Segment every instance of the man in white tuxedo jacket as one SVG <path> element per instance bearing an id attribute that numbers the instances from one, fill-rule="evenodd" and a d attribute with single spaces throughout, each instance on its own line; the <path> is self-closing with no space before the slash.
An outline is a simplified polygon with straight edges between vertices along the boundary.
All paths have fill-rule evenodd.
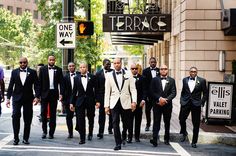
<path id="1" fill-rule="evenodd" d="M 120 120 L 120 116 L 121 116 L 123 124 L 128 127 L 130 125 L 129 121 L 128 114 L 135 110 L 136 106 L 137 97 L 137 93 L 135 85 L 135 81 L 132 75 L 127 73 L 128 72 L 122 69 L 121 68 L 122 64 L 120 58 L 116 58 L 113 62 L 115 70 L 109 73 L 106 78 L 105 87 L 105 99 L 104 103 L 105 111 L 108 115 L 111 112 L 112 115 L 114 134 L 116 145 L 114 149 L 115 150 L 120 150 L 122 141 L 121 136 L 119 124 Z"/>

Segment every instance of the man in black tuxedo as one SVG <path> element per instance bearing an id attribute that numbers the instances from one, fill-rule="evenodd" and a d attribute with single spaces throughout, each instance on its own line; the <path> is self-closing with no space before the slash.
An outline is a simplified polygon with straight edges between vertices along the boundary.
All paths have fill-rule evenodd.
<path id="1" fill-rule="evenodd" d="M 28 62 L 27 58 L 23 57 L 21 57 L 19 63 L 20 63 L 20 67 L 12 71 L 9 85 L 7 95 L 7 99 L 6 104 L 9 109 L 10 105 L 10 99 L 12 95 L 12 105 L 13 107 L 12 120 L 14 135 L 14 140 L 13 145 L 18 145 L 19 141 L 20 121 L 21 113 L 21 109 L 23 105 L 24 132 L 23 137 L 23 143 L 25 144 L 29 144 L 28 140 L 30 135 L 30 131 L 33 114 L 33 103 L 37 104 L 39 100 L 39 92 L 37 75 L 36 71 L 28 67 L 27 68 Z M 35 95 L 35 97 L 33 93 L 33 88 L 34 86 Z"/>
<path id="2" fill-rule="evenodd" d="M 168 68 L 165 64 L 160 67 L 160 76 L 153 78 L 151 84 L 151 91 L 153 98 L 154 102 L 155 102 L 153 106 L 154 122 L 153 127 L 153 139 L 150 140 L 150 143 L 155 147 L 159 146 L 158 145 L 157 140 L 158 140 L 159 132 L 161 124 L 161 117 L 163 113 L 163 115 L 165 127 L 164 144 L 169 145 L 169 138 L 170 124 L 172 109 L 172 99 L 175 98 L 176 94 L 176 89 L 175 80 L 172 78 L 168 76 Z"/>
<path id="3" fill-rule="evenodd" d="M 197 75 L 198 71 L 196 67 L 191 67 L 189 72 L 190 76 L 184 78 L 182 82 L 183 82 L 183 85 L 181 93 L 180 101 L 181 107 L 179 117 L 180 125 L 181 127 L 180 134 L 182 134 L 181 142 L 185 142 L 188 132 L 187 134 L 186 125 L 186 119 L 187 119 L 190 112 L 191 112 L 192 117 L 193 131 L 193 136 L 191 146 L 194 148 L 198 147 L 196 145 L 198 138 L 201 114 L 201 106 L 204 106 L 205 102 L 207 98 L 207 90 L 206 81 L 205 79 L 198 76 Z"/>
<path id="4" fill-rule="evenodd" d="M 130 126 L 126 128 L 128 128 L 128 136 L 127 143 L 132 143 L 133 131 L 133 127 L 136 127 L 134 128 L 135 136 L 135 140 L 136 142 L 140 142 L 140 132 L 142 117 L 142 109 L 145 103 L 146 97 L 146 93 L 144 79 L 139 73 L 138 75 L 138 67 L 136 64 L 132 64 L 130 68 L 132 74 L 135 80 L 135 84 L 137 92 L 137 105 L 135 110 L 129 114 L 128 113 L 130 120 L 131 118 Z M 127 133 L 127 129 L 124 128 L 122 132 L 122 137 L 123 141 L 125 141 Z M 135 119 L 135 124 L 134 122 Z"/>
<path id="5" fill-rule="evenodd" d="M 98 122 L 99 124 L 99 131 L 97 135 L 98 138 L 101 139 L 103 138 L 105 123 L 106 117 L 104 105 L 104 101 L 105 87 L 105 78 L 108 73 L 112 71 L 111 67 L 111 63 L 110 60 L 106 59 L 104 59 L 103 62 L 103 66 L 104 68 L 96 73 L 97 83 L 98 91 L 97 95 L 99 99 L 97 100 L 100 101 L 99 114 Z M 110 113 L 109 116 L 109 121 L 108 130 L 109 134 L 112 134 L 112 117 Z"/>
<path id="6" fill-rule="evenodd" d="M 98 109 L 100 105 L 99 101 L 96 102 L 97 97 L 96 99 L 97 86 L 96 77 L 88 72 L 87 64 L 83 63 L 81 63 L 79 69 L 80 67 L 80 74 L 74 78 L 74 87 L 70 103 L 70 107 L 71 111 L 75 110 L 76 112 L 76 116 L 77 120 L 76 122 L 80 136 L 80 140 L 79 144 L 85 144 L 86 126 L 85 118 L 85 114 L 87 114 L 87 116 L 89 124 L 89 129 L 88 140 L 91 141 L 93 136 L 94 119 L 95 115 L 95 104 Z"/>
<path id="7" fill-rule="evenodd" d="M 1 103 L 5 101 L 4 93 L 5 91 L 4 74 L 2 69 L 1 71 L 1 66 L 0 69 L 0 117 L 2 113 Z"/>
<path id="8" fill-rule="evenodd" d="M 41 110 L 42 128 L 43 132 L 42 137 L 42 139 L 45 139 L 47 135 L 47 118 L 48 104 L 50 109 L 50 113 L 49 128 L 50 126 L 49 133 L 49 139 L 53 139 L 56 126 L 56 118 L 57 102 L 58 98 L 61 102 L 62 98 L 63 88 L 63 78 L 62 69 L 59 67 L 55 66 L 55 62 L 56 60 L 54 55 L 49 55 L 48 60 L 48 65 L 46 65 L 40 68 L 39 77 L 40 94 L 41 100 Z M 59 94 L 59 90 L 58 86 L 60 85 L 60 96 Z"/>
<path id="9" fill-rule="evenodd" d="M 151 111 L 153 104 L 153 102 L 150 90 L 150 86 L 151 80 L 155 77 L 159 75 L 159 68 L 156 67 L 157 62 L 155 57 L 151 57 L 149 60 L 150 67 L 147 67 L 147 68 L 143 70 L 143 76 L 145 79 L 147 94 L 147 98 L 148 97 L 146 101 L 145 108 L 146 119 L 147 121 L 145 131 L 149 131 L 151 123 Z"/>
<path id="10" fill-rule="evenodd" d="M 74 111 L 71 111 L 70 108 L 70 101 L 72 93 L 74 86 L 74 77 L 79 74 L 79 73 L 75 71 L 75 63 L 71 62 L 68 65 L 68 71 L 69 71 L 64 77 L 64 83 L 63 102 L 64 107 L 65 105 L 66 115 L 66 120 L 68 131 L 68 138 L 73 138 L 73 123 Z"/>

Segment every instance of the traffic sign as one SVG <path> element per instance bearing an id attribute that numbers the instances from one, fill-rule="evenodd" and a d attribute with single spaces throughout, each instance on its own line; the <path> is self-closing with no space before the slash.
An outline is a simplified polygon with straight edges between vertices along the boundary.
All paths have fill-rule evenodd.
<path id="1" fill-rule="evenodd" d="M 90 21 L 80 21 L 79 20 L 77 29 L 78 31 L 78 35 L 85 36 L 89 36 L 94 34 L 94 23 Z"/>
<path id="2" fill-rule="evenodd" d="M 57 39 L 57 48 L 68 49 L 74 49 L 76 46 L 76 36 L 75 23 L 57 23 L 56 35 Z"/>

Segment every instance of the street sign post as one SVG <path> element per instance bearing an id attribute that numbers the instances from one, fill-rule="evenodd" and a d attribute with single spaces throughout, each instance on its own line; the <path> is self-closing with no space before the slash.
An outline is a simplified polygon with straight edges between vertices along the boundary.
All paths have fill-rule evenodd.
<path id="1" fill-rule="evenodd" d="M 66 49 L 74 49 L 76 46 L 76 36 L 75 23 L 57 23 L 56 35 L 57 39 L 57 48 Z"/>

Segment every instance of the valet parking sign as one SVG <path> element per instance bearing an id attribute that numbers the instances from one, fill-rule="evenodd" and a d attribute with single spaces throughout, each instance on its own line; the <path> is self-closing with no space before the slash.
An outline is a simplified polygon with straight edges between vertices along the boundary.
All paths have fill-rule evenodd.
<path id="1" fill-rule="evenodd" d="M 209 81 L 209 90 L 208 109 L 208 118 L 228 119 L 231 119 L 232 111 L 232 106 L 233 100 L 232 102 L 233 96 L 233 84 L 219 83 L 210 83 Z"/>

